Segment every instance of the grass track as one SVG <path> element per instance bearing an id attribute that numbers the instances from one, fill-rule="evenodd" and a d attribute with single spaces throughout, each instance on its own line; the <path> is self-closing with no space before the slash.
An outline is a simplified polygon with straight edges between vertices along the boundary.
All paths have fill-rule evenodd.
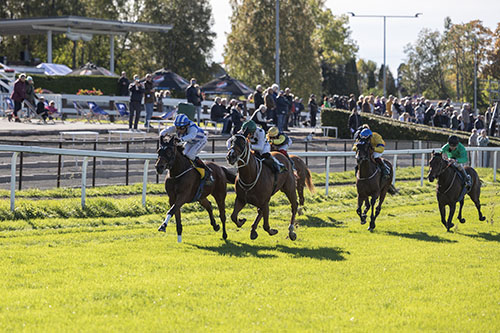
<path id="1" fill-rule="evenodd" d="M 184 217 L 184 243 L 176 244 L 175 226 L 169 225 L 166 236 L 155 231 L 164 212 L 146 211 L 140 214 L 104 217 L 74 216 L 0 220 L 0 330 L 5 331 L 104 331 L 163 331 L 167 330 L 184 331 L 328 331 L 339 330 L 374 331 L 429 330 L 452 331 L 500 331 L 500 229 L 498 218 L 500 214 L 500 186 L 486 181 L 481 198 L 488 223 L 478 221 L 472 202 L 467 198 L 464 211 L 467 222 L 448 234 L 439 221 L 433 185 L 427 183 L 422 189 L 412 182 L 400 184 L 400 195 L 388 197 L 378 220 L 376 232 L 370 234 L 355 215 L 355 191 L 352 185 L 335 187 L 328 199 L 319 194 L 307 197 L 307 213 L 299 217 L 298 241 L 285 239 L 289 208 L 283 195 L 276 196 L 271 203 L 271 225 L 279 230 L 279 234 L 270 238 L 260 227 L 257 241 L 249 240 L 250 221 L 240 230 L 228 222 L 229 242 L 221 241 L 221 233 L 212 232 L 206 213 L 193 203 Z M 79 199 L 58 200 L 61 205 L 78 205 Z M 256 212 L 247 207 L 241 215 L 252 220 Z M 36 210 L 48 203 L 39 199 L 30 206 Z M 102 198 L 91 198 L 96 207 L 100 207 Z M 227 203 L 231 208 L 235 194 L 229 194 Z M 141 202 L 139 195 L 126 200 Z M 109 199 L 112 205 L 123 199 Z"/>

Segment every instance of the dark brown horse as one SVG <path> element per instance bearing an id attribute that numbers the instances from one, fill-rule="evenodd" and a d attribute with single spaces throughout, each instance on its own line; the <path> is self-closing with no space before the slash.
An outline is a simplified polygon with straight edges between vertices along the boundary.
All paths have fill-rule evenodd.
<path id="1" fill-rule="evenodd" d="M 462 210 L 464 203 L 464 195 L 460 198 L 464 186 L 457 171 L 453 169 L 451 162 L 445 160 L 440 152 L 433 152 L 433 156 L 430 162 L 429 177 L 429 181 L 432 182 L 437 178 L 438 179 L 437 188 L 437 196 L 442 224 L 446 227 L 448 232 L 454 225 L 452 222 L 456 207 L 456 203 L 460 202 L 458 217 L 459 223 L 465 223 L 466 221 L 462 216 Z M 472 184 L 471 188 L 468 194 L 472 201 L 474 202 L 478 212 L 480 221 L 487 219 L 481 214 L 480 195 L 480 191 L 481 183 L 478 174 L 473 168 L 466 166 L 465 171 L 471 176 Z M 446 205 L 450 208 L 448 219 L 446 219 Z"/>
<path id="2" fill-rule="evenodd" d="M 214 181 L 212 185 L 205 185 L 202 192 L 198 194 L 198 189 L 201 181 L 199 172 L 193 166 L 189 159 L 182 154 L 183 147 L 179 146 L 176 136 L 166 142 L 160 137 L 161 146 L 158 151 L 158 158 L 155 165 L 158 174 L 162 174 L 166 168 L 170 171 L 165 180 L 165 188 L 169 198 L 170 208 L 164 221 L 161 225 L 158 230 L 164 232 L 171 217 L 175 216 L 178 238 L 178 242 L 182 241 L 181 207 L 186 203 L 197 201 L 207 210 L 213 230 L 217 231 L 221 228 L 216 222 L 212 210 L 212 205 L 206 196 L 211 195 L 216 199 L 223 227 L 223 238 L 227 240 L 225 207 L 226 185 L 229 182 L 234 183 L 236 176 L 223 167 L 211 162 L 206 163 L 211 170 Z"/>
<path id="3" fill-rule="evenodd" d="M 263 229 L 270 235 L 274 235 L 279 231 L 270 228 L 269 221 L 269 202 L 271 198 L 276 192 L 280 190 L 284 192 L 291 204 L 292 214 L 291 221 L 289 227 L 289 238 L 294 241 L 297 237 L 294 231 L 295 218 L 298 208 L 295 177 L 293 173 L 290 161 L 283 154 L 276 152 L 272 152 L 273 156 L 286 166 L 287 171 L 276 175 L 270 168 L 266 166 L 251 152 L 250 143 L 242 134 L 235 134 L 231 139 L 231 144 L 226 158 L 231 165 L 237 164 L 238 172 L 235 185 L 236 195 L 236 199 L 233 212 L 231 217 L 236 226 L 241 227 L 246 221 L 246 219 L 238 219 L 238 214 L 245 205 L 249 203 L 257 207 L 258 214 L 252 226 L 251 235 L 251 239 L 257 239 L 258 235 L 256 230 L 261 219 L 264 219 Z"/>
<path id="4" fill-rule="evenodd" d="M 290 155 L 290 159 L 293 161 L 295 168 L 297 172 L 296 183 L 297 191 L 299 199 L 299 205 L 304 206 L 305 199 L 304 198 L 304 190 L 306 186 L 312 194 L 315 192 L 315 187 L 313 183 L 310 171 L 304 161 L 299 157 L 295 155 Z"/>
<path id="5" fill-rule="evenodd" d="M 376 228 L 375 221 L 379 214 L 387 192 L 396 193 L 391 183 L 393 176 L 392 166 L 388 161 L 384 160 L 390 169 L 390 177 L 386 179 L 382 179 L 382 173 L 377 164 L 372 157 L 373 149 L 369 142 L 362 141 L 355 144 L 357 145 L 356 157 L 357 162 L 356 183 L 358 197 L 358 207 L 356 211 L 360 217 L 362 225 L 366 223 L 367 213 L 371 206 L 371 211 L 370 224 L 367 230 L 372 231 Z M 374 207 L 378 198 L 379 201 L 374 214 Z M 362 212 L 363 201 L 365 204 L 365 210 Z"/>

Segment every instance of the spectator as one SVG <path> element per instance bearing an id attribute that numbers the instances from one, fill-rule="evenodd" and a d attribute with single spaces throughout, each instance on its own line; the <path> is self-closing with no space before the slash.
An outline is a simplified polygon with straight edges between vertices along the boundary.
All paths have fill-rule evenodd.
<path id="1" fill-rule="evenodd" d="M 25 95 L 25 99 L 34 107 L 36 106 L 35 99 L 37 97 L 35 93 L 34 83 L 32 77 L 30 76 L 28 76 L 26 80 L 26 86 Z"/>
<path id="2" fill-rule="evenodd" d="M 469 147 L 477 147 L 478 145 L 478 138 L 479 136 L 476 129 L 472 129 L 471 132 L 468 142 Z M 470 151 L 471 157 L 471 161 L 472 159 L 472 155 L 478 156 L 476 151 L 472 151 L 471 153 Z"/>
<path id="3" fill-rule="evenodd" d="M 294 104 L 293 112 L 293 116 L 292 125 L 295 126 L 299 126 L 299 121 L 301 112 L 305 109 L 301 98 L 297 97 L 295 97 L 294 100 L 293 104 Z"/>
<path id="4" fill-rule="evenodd" d="M 154 92 L 155 98 L 156 111 L 161 114 L 163 114 L 163 94 L 160 90 L 159 92 Z"/>
<path id="5" fill-rule="evenodd" d="M 348 107 L 350 112 L 351 111 L 356 108 L 356 100 L 354 94 L 350 94 L 348 102 Z"/>
<path id="6" fill-rule="evenodd" d="M 361 111 L 367 113 L 371 113 L 371 108 L 369 100 L 370 100 L 370 96 L 366 96 L 363 101 L 362 106 L 362 107 Z"/>
<path id="7" fill-rule="evenodd" d="M 487 135 L 487 131 L 486 129 L 482 129 L 480 133 L 482 134 L 477 139 L 479 147 L 487 147 L 489 143 L 489 139 Z M 479 165 L 483 167 L 488 167 L 489 163 L 489 152 L 481 152 L 481 158 L 479 162 Z"/>
<path id="8" fill-rule="evenodd" d="M 364 101 L 364 96 L 362 95 L 361 94 L 358 98 L 357 105 L 357 109 L 358 113 L 361 113 L 362 111 L 362 105 Z"/>
<path id="9" fill-rule="evenodd" d="M 484 116 L 483 115 L 479 115 L 474 123 L 474 128 L 479 131 L 485 128 L 484 120 Z"/>
<path id="10" fill-rule="evenodd" d="M 45 100 L 43 96 L 42 96 L 38 99 L 38 103 L 36 105 L 36 113 L 41 116 L 44 122 L 46 122 L 48 116 L 47 111 L 45 108 Z"/>
<path id="11" fill-rule="evenodd" d="M 155 98 L 154 90 L 152 79 L 152 75 L 148 73 L 146 76 L 146 79 L 144 83 L 144 100 L 146 112 L 146 117 L 144 127 L 147 129 L 151 128 L 150 121 L 153 114 Z"/>
<path id="12" fill-rule="evenodd" d="M 404 112 L 400 115 L 399 120 L 399 121 L 404 122 L 409 122 L 411 121 L 410 116 L 407 112 Z"/>
<path id="13" fill-rule="evenodd" d="M 288 127 L 290 120 L 291 116 L 292 118 L 292 113 L 293 103 L 294 97 L 290 90 L 290 88 L 286 88 L 284 92 L 284 96 L 286 99 L 288 103 L 288 110 L 285 117 L 284 127 L 283 131 L 287 131 L 289 130 Z"/>
<path id="14" fill-rule="evenodd" d="M 126 72 L 122 70 L 120 78 L 118 80 L 118 87 L 119 95 L 122 96 L 128 96 L 129 94 L 129 88 L 130 82 L 126 76 Z"/>
<path id="15" fill-rule="evenodd" d="M 18 115 L 19 109 L 20 111 L 22 107 L 22 103 L 25 98 L 26 88 L 26 74 L 23 73 L 19 75 L 19 77 L 15 82 L 13 91 L 10 97 L 14 102 L 14 106 L 13 115 L 15 122 L 20 122 Z"/>
<path id="16" fill-rule="evenodd" d="M 470 125 L 470 114 L 471 108 L 469 103 L 464 103 L 462 106 L 461 113 L 462 119 L 464 126 L 464 130 L 466 131 L 470 131 L 469 127 Z"/>
<path id="17" fill-rule="evenodd" d="M 201 114 L 201 107 L 202 97 L 201 92 L 198 85 L 196 84 L 196 80 L 197 79 L 193 78 L 190 80 L 190 84 L 186 90 L 186 96 L 187 102 L 192 104 L 195 106 L 197 118 L 198 118 L 198 126 Z"/>
<path id="18" fill-rule="evenodd" d="M 226 112 L 226 108 L 221 103 L 222 101 L 220 97 L 216 97 L 214 102 L 210 110 L 210 118 L 211 120 L 216 122 L 217 123 L 222 123 L 223 125 L 222 133 L 229 133 L 229 131 L 228 127 L 230 122 L 230 118 L 227 116 L 230 115 Z"/>
<path id="19" fill-rule="evenodd" d="M 254 100 L 255 110 L 259 109 L 260 105 L 264 104 L 264 98 L 262 94 L 263 89 L 261 85 L 257 85 L 256 88 L 256 89 L 253 95 Z"/>
<path id="20" fill-rule="evenodd" d="M 251 118 L 251 120 L 255 122 L 258 126 L 259 125 L 266 133 L 268 129 L 268 124 L 272 121 L 269 119 L 267 119 L 266 114 L 267 108 L 266 106 L 262 104 L 253 114 Z"/>
<path id="21" fill-rule="evenodd" d="M 464 131 L 464 125 L 463 123 L 461 114 L 459 114 L 457 118 L 459 123 L 458 130 Z"/>
<path id="22" fill-rule="evenodd" d="M 392 119 L 399 119 L 399 117 L 403 112 L 402 106 L 399 103 L 399 102 L 398 98 L 395 98 L 392 104 L 391 109 Z"/>
<path id="23" fill-rule="evenodd" d="M 314 128 L 315 126 L 316 128 L 316 117 L 318 110 L 318 106 L 315 99 L 315 95 L 313 93 L 310 97 L 308 104 L 310 117 L 310 126 Z"/>
<path id="24" fill-rule="evenodd" d="M 323 102 L 322 107 L 325 108 L 329 108 L 331 107 L 328 96 L 324 96 L 323 98 Z"/>
<path id="25" fill-rule="evenodd" d="M 232 103 L 230 103 L 234 105 L 231 110 L 231 119 L 233 127 L 232 132 L 233 135 L 237 133 L 240 130 L 243 123 L 245 119 L 244 120 L 243 113 L 243 109 L 244 105 L 241 103 L 239 103 L 235 105 Z"/>
<path id="26" fill-rule="evenodd" d="M 411 98 L 407 98 L 404 105 L 404 113 L 405 111 L 408 115 L 408 121 L 414 122 L 415 118 L 415 114 Z"/>
<path id="27" fill-rule="evenodd" d="M 460 122 L 458 118 L 458 113 L 457 111 L 453 111 L 453 116 L 452 114 L 450 128 L 453 130 L 458 130 L 459 128 Z"/>
<path id="28" fill-rule="evenodd" d="M 58 112 L 58 111 L 55 105 L 55 101 L 51 100 L 48 105 L 48 106 L 45 107 L 45 109 L 47 113 L 49 120 L 52 120 L 54 116 L 55 117 Z"/>
<path id="29" fill-rule="evenodd" d="M 273 92 L 272 88 L 268 88 L 264 97 L 265 105 L 267 109 L 267 118 L 274 121 L 275 110 L 276 108 L 276 104 L 275 100 L 273 96 Z"/>
<path id="30" fill-rule="evenodd" d="M 433 118 L 433 123 L 435 127 L 443 127 L 442 116 L 442 108 L 438 108 L 437 107 L 436 112 Z"/>
<path id="31" fill-rule="evenodd" d="M 429 100 L 426 100 L 425 103 L 427 108 L 424 115 L 424 124 L 427 125 L 432 126 L 433 124 L 432 122 L 435 114 L 436 112 L 433 105 L 431 104 Z"/>
<path id="32" fill-rule="evenodd" d="M 389 98 L 387 102 L 386 103 L 386 110 L 387 116 L 391 117 L 392 119 L 392 106 L 394 101 L 394 97 L 393 95 L 389 95 Z"/>
<path id="33" fill-rule="evenodd" d="M 137 131 L 138 124 L 140 117 L 142 105 L 141 104 L 144 93 L 144 88 L 139 79 L 139 75 L 134 75 L 134 80 L 129 86 L 129 91 L 131 92 L 130 99 L 129 112 L 130 110 L 129 117 L 129 131 Z M 134 118 L 135 115 L 135 120 Z"/>
<path id="34" fill-rule="evenodd" d="M 348 125 L 349 130 L 351 134 L 351 137 L 354 138 L 354 136 L 357 130 L 361 125 L 361 117 L 357 111 L 357 110 L 355 107 L 352 111 L 351 115 L 349 116 Z"/>
<path id="35" fill-rule="evenodd" d="M 423 98 L 420 98 L 417 103 L 417 105 L 415 109 L 415 113 L 416 121 L 417 123 L 422 124 L 424 123 L 425 113 L 426 107 L 425 102 Z"/>
<path id="36" fill-rule="evenodd" d="M 277 122 L 277 126 L 280 132 L 283 132 L 285 129 L 286 116 L 288 112 L 289 108 L 288 100 L 285 95 L 283 90 L 281 90 L 278 97 L 276 102 Z"/>

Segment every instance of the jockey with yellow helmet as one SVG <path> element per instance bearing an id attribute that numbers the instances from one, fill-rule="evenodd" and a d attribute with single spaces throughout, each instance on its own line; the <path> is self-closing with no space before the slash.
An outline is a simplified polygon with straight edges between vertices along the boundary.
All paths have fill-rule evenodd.
<path id="1" fill-rule="evenodd" d="M 386 180 L 390 175 L 390 171 L 386 165 L 382 160 L 382 156 L 385 149 L 385 142 L 380 134 L 376 132 L 372 132 L 367 124 L 364 124 L 355 136 L 357 142 L 369 142 L 373 150 L 372 156 L 378 165 L 382 172 L 382 177 Z M 353 149 L 355 151 L 357 147 L 355 142 Z"/>
<path id="2" fill-rule="evenodd" d="M 201 159 L 197 156 L 206 144 L 208 140 L 207 138 L 207 134 L 184 114 L 178 114 L 175 119 L 174 126 L 169 127 L 160 132 L 160 136 L 163 137 L 166 135 L 176 135 L 184 145 L 183 154 L 191 160 L 194 166 L 205 169 L 205 180 L 207 185 L 214 181 L 210 170 Z"/>
<path id="3" fill-rule="evenodd" d="M 279 131 L 278 127 L 274 126 L 270 128 L 267 134 L 267 139 L 271 145 L 271 150 L 274 151 L 278 151 L 285 155 L 285 156 L 289 157 L 287 152 L 292 143 L 292 140 L 287 135 L 282 132 Z"/>

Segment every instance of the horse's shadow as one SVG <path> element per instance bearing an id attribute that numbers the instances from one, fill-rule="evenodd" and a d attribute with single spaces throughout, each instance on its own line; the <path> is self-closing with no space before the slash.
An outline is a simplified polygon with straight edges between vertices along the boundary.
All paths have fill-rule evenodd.
<path id="1" fill-rule="evenodd" d="M 500 242 L 500 234 L 498 233 L 494 234 L 490 233 L 479 232 L 478 234 L 460 234 L 462 235 L 473 238 L 477 239 L 481 239 L 487 241 Z"/>
<path id="2" fill-rule="evenodd" d="M 216 246 L 204 246 L 196 244 L 188 244 L 199 249 L 213 252 L 217 254 L 225 256 L 244 257 L 269 258 L 275 258 L 278 256 L 267 251 L 277 251 L 291 255 L 296 258 L 308 258 L 320 260 L 339 261 L 347 260 L 343 255 L 350 253 L 338 247 L 323 247 L 315 248 L 291 247 L 284 245 L 269 246 L 255 245 L 228 240 Z"/>
<path id="3" fill-rule="evenodd" d="M 440 243 L 455 243 L 458 241 L 454 240 L 451 240 L 447 239 L 434 235 L 430 235 L 424 232 L 406 233 L 402 233 L 390 231 L 388 231 L 385 233 L 391 236 L 402 237 L 410 239 L 418 240 L 422 241 Z"/>
<path id="4" fill-rule="evenodd" d="M 303 226 L 319 228 L 343 228 L 347 226 L 341 221 L 339 221 L 331 217 L 326 218 L 328 219 L 328 220 L 320 218 L 315 216 L 309 215 L 305 215 L 305 219 L 301 218 L 297 219 L 297 222 L 299 226 Z"/>

